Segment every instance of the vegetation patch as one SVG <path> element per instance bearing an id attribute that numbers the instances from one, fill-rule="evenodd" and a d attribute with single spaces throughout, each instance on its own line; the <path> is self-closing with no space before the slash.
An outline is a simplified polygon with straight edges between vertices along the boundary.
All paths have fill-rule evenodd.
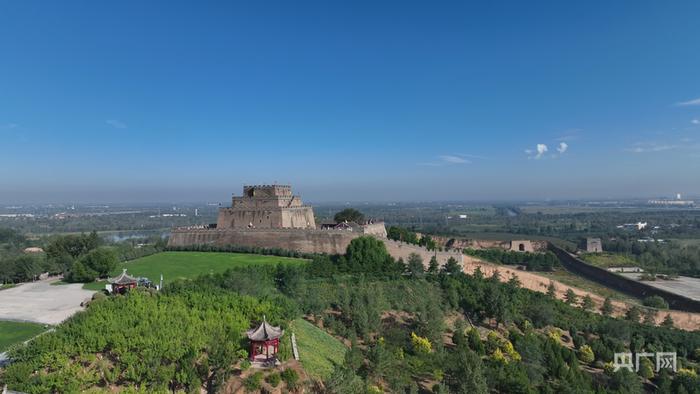
<path id="1" fill-rule="evenodd" d="M 635 260 L 624 254 L 610 253 L 583 253 L 580 257 L 586 262 L 592 265 L 603 268 L 616 267 L 630 267 L 640 265 Z"/>
<path id="2" fill-rule="evenodd" d="M 124 268 L 128 269 L 128 273 L 133 276 L 147 277 L 155 283 L 159 282 L 161 273 L 164 278 L 164 283 L 169 283 L 177 279 L 193 279 L 201 275 L 222 273 L 230 268 L 264 265 L 275 265 L 280 263 L 294 265 L 304 264 L 308 261 L 303 259 L 264 255 L 237 253 L 209 252 L 170 252 L 158 253 L 120 264 L 110 275 L 118 275 Z M 105 281 L 84 284 L 84 289 L 97 290 L 104 289 Z"/>
<path id="3" fill-rule="evenodd" d="M 291 340 L 291 332 L 295 333 L 299 352 L 300 360 L 304 368 L 310 376 L 321 378 L 327 378 L 333 370 L 334 365 L 342 363 L 347 348 L 338 340 L 313 324 L 303 319 L 296 319 L 290 325 L 288 332 L 289 338 L 283 339 L 286 341 Z"/>
<path id="4" fill-rule="evenodd" d="M 32 323 L 5 321 L 0 321 L 0 352 L 4 352 L 13 345 L 27 340 L 41 333 L 45 330 L 43 325 Z"/>

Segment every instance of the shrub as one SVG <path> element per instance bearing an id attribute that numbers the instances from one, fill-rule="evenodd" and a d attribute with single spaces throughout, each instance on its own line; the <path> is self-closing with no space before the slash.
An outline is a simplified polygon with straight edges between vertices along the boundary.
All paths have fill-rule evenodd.
<path id="1" fill-rule="evenodd" d="M 643 301 L 643 305 L 646 306 L 658 309 L 668 309 L 669 305 L 668 304 L 662 297 L 658 296 L 654 295 L 656 296 L 652 296 L 646 297 Z"/>
<path id="2" fill-rule="evenodd" d="M 263 376 L 263 372 L 257 372 L 247 377 L 244 381 L 244 386 L 247 392 L 254 392 L 260 390 Z"/>
<path id="3" fill-rule="evenodd" d="M 272 373 L 265 378 L 265 381 L 271 385 L 273 387 L 277 387 L 279 384 L 281 380 L 280 374 L 278 373 Z"/>
<path id="4" fill-rule="evenodd" d="M 428 339 L 417 335 L 413 331 L 411 334 L 411 341 L 413 348 L 416 353 L 430 353 L 432 349 L 432 345 Z"/>
<path id="5" fill-rule="evenodd" d="M 296 388 L 299 378 L 298 374 L 295 370 L 288 368 L 281 373 L 281 377 L 282 379 L 286 384 L 288 388 L 288 389 L 292 389 Z"/>
<path id="6" fill-rule="evenodd" d="M 589 364 L 595 360 L 595 356 L 593 351 L 591 347 L 588 345 L 583 345 L 579 350 L 578 357 L 580 361 L 586 364 Z"/>

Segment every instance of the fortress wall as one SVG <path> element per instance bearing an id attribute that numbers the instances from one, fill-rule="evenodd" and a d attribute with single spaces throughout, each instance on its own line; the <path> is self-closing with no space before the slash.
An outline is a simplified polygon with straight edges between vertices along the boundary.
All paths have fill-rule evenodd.
<path id="1" fill-rule="evenodd" d="M 444 265 L 450 257 L 453 257 L 461 264 L 463 260 L 463 255 L 459 252 L 450 252 L 430 251 L 420 246 L 387 239 L 381 239 L 385 244 L 390 255 L 396 259 L 401 258 L 406 262 L 411 253 L 415 253 L 422 257 L 424 266 L 427 268 L 432 257 L 435 256 L 440 266 Z"/>
<path id="2" fill-rule="evenodd" d="M 168 242 L 168 246 L 185 246 L 198 244 L 233 245 L 267 248 L 278 248 L 299 251 L 305 253 L 318 253 L 335 254 L 344 253 L 351 240 L 363 234 L 344 231 L 269 229 L 232 229 L 218 230 L 214 229 L 198 230 L 176 230 L 172 231 Z"/>
<path id="3" fill-rule="evenodd" d="M 174 229 L 171 233 L 168 243 L 169 246 L 184 246 L 202 244 L 227 245 L 234 245 L 267 248 L 278 248 L 298 251 L 306 253 L 344 254 L 348 245 L 353 239 L 365 235 L 361 233 L 343 230 L 304 230 L 282 229 L 247 229 L 243 230 L 233 229 Z M 403 258 L 405 262 L 411 253 L 415 253 L 421 256 L 426 267 L 427 267 L 432 256 L 436 256 L 439 264 L 443 266 L 450 257 L 455 257 L 460 264 L 463 258 L 460 252 L 432 252 L 420 246 L 398 242 L 381 237 L 376 237 L 384 242 L 390 255 L 396 259 Z"/>
<path id="4" fill-rule="evenodd" d="M 557 246 L 550 244 L 551 251 L 556 254 L 560 262 L 566 269 L 583 277 L 626 294 L 642 299 L 654 295 L 662 297 L 669 304 L 670 308 L 689 312 L 700 313 L 700 301 L 694 300 L 679 294 L 674 293 L 645 284 L 608 271 L 605 269 L 588 264 L 565 251 Z"/>
<path id="5" fill-rule="evenodd" d="M 289 208 L 281 212 L 282 214 L 282 227 L 289 228 L 315 228 L 315 220 L 312 209 L 309 207 L 301 207 L 297 208 Z"/>
<path id="6" fill-rule="evenodd" d="M 364 234 L 376 236 L 380 238 L 387 238 L 387 233 L 386 228 L 384 222 L 375 223 L 367 224 L 363 226 Z"/>
<path id="7" fill-rule="evenodd" d="M 499 249 L 519 251 L 519 244 L 522 243 L 526 246 L 524 251 L 533 252 L 545 252 L 547 249 L 547 241 L 537 240 L 515 240 L 511 241 L 497 240 L 485 240 L 461 238 L 454 238 L 442 236 L 430 236 L 436 241 L 438 245 L 444 248 L 446 247 L 452 249 L 462 250 L 467 248 L 476 249 Z"/>

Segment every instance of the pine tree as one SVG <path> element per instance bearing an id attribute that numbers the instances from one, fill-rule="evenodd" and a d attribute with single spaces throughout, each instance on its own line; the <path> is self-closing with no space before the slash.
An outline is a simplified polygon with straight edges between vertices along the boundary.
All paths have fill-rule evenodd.
<path id="1" fill-rule="evenodd" d="M 656 320 L 657 311 L 653 309 L 645 309 L 644 312 L 643 317 L 644 315 L 643 321 L 645 324 L 654 325 Z"/>
<path id="2" fill-rule="evenodd" d="M 591 310 L 593 309 L 595 305 L 590 295 L 588 294 L 586 294 L 582 301 L 582 305 L 581 305 L 584 310 Z"/>
<path id="3" fill-rule="evenodd" d="M 432 256 L 430 260 L 429 265 L 427 272 L 432 275 L 437 274 L 439 270 L 439 265 L 436 257 L 434 256 Z"/>
<path id="4" fill-rule="evenodd" d="M 670 314 L 667 314 L 661 324 L 661 326 L 668 328 L 670 328 L 674 327 L 674 323 L 673 319 Z"/>
<path id="5" fill-rule="evenodd" d="M 641 314 L 639 308 L 635 306 L 631 306 L 627 311 L 625 317 L 627 320 L 635 322 L 639 322 L 640 316 Z"/>
<path id="6" fill-rule="evenodd" d="M 570 288 L 566 290 L 565 297 L 565 302 L 570 305 L 574 305 L 578 302 L 578 298 L 574 291 Z"/>
<path id="7" fill-rule="evenodd" d="M 446 383 L 451 393 L 468 394 L 485 394 L 489 392 L 483 372 L 482 360 L 472 351 L 463 348 L 457 350 L 451 361 L 448 365 L 449 367 L 446 373 Z"/>
<path id="8" fill-rule="evenodd" d="M 601 313 L 605 316 L 611 316 L 613 311 L 613 307 L 612 302 L 610 297 L 606 297 L 603 304 L 601 308 Z"/>
<path id="9" fill-rule="evenodd" d="M 556 287 L 554 283 L 555 282 L 550 281 L 547 290 L 547 295 L 553 298 L 556 298 Z"/>

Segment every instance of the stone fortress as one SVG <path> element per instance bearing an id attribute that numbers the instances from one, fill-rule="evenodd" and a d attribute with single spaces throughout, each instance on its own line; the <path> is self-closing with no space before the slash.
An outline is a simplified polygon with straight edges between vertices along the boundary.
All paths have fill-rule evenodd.
<path id="1" fill-rule="evenodd" d="M 244 186 L 242 197 L 233 196 L 231 207 L 220 209 L 216 227 L 220 229 L 235 228 L 270 228 L 279 229 L 283 228 L 312 229 L 316 228 L 312 207 L 303 205 L 300 197 L 292 195 L 291 186 L 285 185 L 264 185 L 260 186 Z"/>
<path id="2" fill-rule="evenodd" d="M 411 253 L 420 254 L 426 266 L 433 255 L 442 266 L 450 256 L 462 262 L 462 254 L 456 251 L 450 252 L 429 251 L 425 248 L 388 239 L 384 222 L 350 223 L 341 223 L 335 226 L 317 226 L 312 208 L 303 204 L 300 197 L 293 195 L 290 185 L 252 185 L 243 187 L 243 196 L 232 196 L 231 207 L 220 207 L 216 224 L 174 228 L 169 238 L 168 245 L 174 247 L 183 247 L 206 244 L 219 245 L 232 245 L 265 248 L 277 248 L 308 253 L 343 254 L 352 239 L 366 235 L 374 236 L 384 242 L 389 253 L 396 259 L 401 258 L 406 260 Z"/>

